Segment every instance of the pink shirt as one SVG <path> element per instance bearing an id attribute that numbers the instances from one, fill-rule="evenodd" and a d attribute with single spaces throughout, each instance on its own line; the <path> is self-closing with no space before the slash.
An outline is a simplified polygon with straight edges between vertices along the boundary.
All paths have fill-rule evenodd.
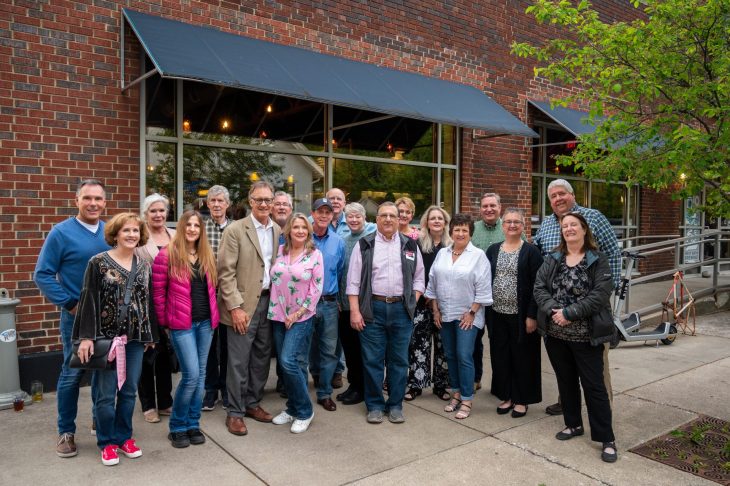
<path id="1" fill-rule="evenodd" d="M 290 255 L 283 255 L 283 244 L 278 249 L 277 257 L 272 267 L 270 273 L 271 282 L 269 307 L 267 317 L 272 320 L 284 322 L 287 316 L 297 311 L 302 307 L 308 309 L 297 322 L 305 321 L 315 315 L 317 304 L 322 293 L 324 278 L 324 267 L 320 251 L 315 249 L 310 253 L 303 252 L 294 261 L 290 261 Z"/>
<path id="2" fill-rule="evenodd" d="M 385 239 L 380 231 L 376 232 L 373 256 L 373 266 L 371 286 L 373 294 L 388 297 L 403 296 L 403 287 L 400 238 L 396 232 L 390 240 Z M 360 279 L 362 268 L 361 252 L 356 247 L 351 255 L 348 273 L 347 295 L 360 295 Z M 423 261 L 419 250 L 417 247 L 417 263 L 413 281 L 413 290 L 422 293 L 425 289 L 425 283 Z"/>

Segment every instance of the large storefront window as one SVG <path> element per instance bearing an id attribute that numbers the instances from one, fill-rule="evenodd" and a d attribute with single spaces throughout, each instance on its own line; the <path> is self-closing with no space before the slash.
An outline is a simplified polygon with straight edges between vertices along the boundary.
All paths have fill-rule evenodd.
<path id="1" fill-rule="evenodd" d="M 171 219 L 176 220 L 185 209 L 194 208 L 206 212 L 205 197 L 210 187 L 218 183 L 229 189 L 233 206 L 247 203 L 247 190 L 254 180 L 268 180 L 275 188 L 292 194 L 296 210 L 309 214 L 313 200 L 324 195 L 330 186 L 344 189 L 348 202 L 357 201 L 364 204 L 371 218 L 376 214 L 378 203 L 408 195 L 418 207 L 412 223 L 417 224 L 423 211 L 431 204 L 439 204 L 450 212 L 456 208 L 458 182 L 459 134 L 458 128 L 424 121 L 256 92 L 188 81 L 162 79 L 155 75 L 144 82 L 142 92 L 142 122 L 145 134 L 143 156 L 144 171 L 143 184 L 145 194 L 158 192 L 168 196 L 172 203 Z"/>
<path id="2" fill-rule="evenodd" d="M 532 185 L 532 235 L 536 233 L 543 219 L 553 213 L 547 194 L 547 187 L 551 181 L 560 178 L 568 180 L 573 187 L 577 203 L 581 206 L 595 208 L 602 212 L 611 223 L 619 239 L 629 238 L 638 235 L 638 205 L 639 189 L 637 185 L 627 186 L 622 183 L 613 183 L 597 180 L 589 180 L 572 168 L 556 164 L 557 156 L 571 153 L 576 145 L 575 136 L 556 126 L 540 125 L 534 128 L 540 135 L 539 143 L 533 149 L 532 166 L 533 170 Z"/>

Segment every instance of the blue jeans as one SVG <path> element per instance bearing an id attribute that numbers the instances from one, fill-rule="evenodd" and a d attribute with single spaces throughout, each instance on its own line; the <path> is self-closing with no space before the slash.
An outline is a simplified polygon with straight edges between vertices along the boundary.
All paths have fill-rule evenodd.
<path id="1" fill-rule="evenodd" d="M 136 341 L 131 341 L 125 346 L 126 354 L 126 379 L 121 389 L 117 389 L 117 379 L 116 364 L 113 369 L 96 371 L 92 379 L 92 393 L 95 393 L 96 399 L 94 408 L 96 421 L 96 430 L 97 444 L 100 449 L 112 444 L 121 446 L 124 442 L 132 437 L 132 419 L 139 380 L 141 374 L 144 349 L 144 344 Z"/>
<path id="2" fill-rule="evenodd" d="M 475 372 L 473 356 L 475 339 L 480 328 L 472 326 L 469 330 L 464 330 L 459 327 L 459 320 L 442 322 L 441 336 L 444 352 L 448 365 L 448 371 L 450 384 L 453 393 L 460 393 L 462 400 L 472 400 L 474 393 L 474 380 Z"/>
<path id="3" fill-rule="evenodd" d="M 313 317 L 304 321 L 294 323 L 290 329 L 286 329 L 284 323 L 277 321 L 272 321 L 273 333 L 277 351 L 277 360 L 280 364 L 285 388 L 287 394 L 286 411 L 290 416 L 303 420 L 310 418 L 313 413 L 312 403 L 308 393 L 308 375 L 309 353 L 313 331 Z"/>
<path id="4" fill-rule="evenodd" d="M 330 398 L 332 393 L 332 379 L 339 361 L 339 357 L 336 353 L 338 338 L 338 306 L 336 301 L 321 301 L 317 304 L 316 313 L 313 319 L 316 343 L 313 343 L 310 359 L 310 367 L 312 374 L 319 376 L 319 385 L 316 391 L 317 399 Z"/>
<path id="5" fill-rule="evenodd" d="M 406 388 L 409 364 L 408 359 L 408 352 L 413 326 L 403 302 L 387 303 L 381 301 L 373 300 L 374 320 L 367 323 L 360 336 L 364 373 L 364 400 L 368 411 L 402 409 L 402 403 Z M 384 373 L 383 362 L 386 364 L 389 395 L 386 403 L 382 392 Z"/>
<path id="6" fill-rule="evenodd" d="M 191 328 L 186 330 L 170 330 L 170 336 L 180 364 L 181 378 L 175 394 L 169 425 L 170 432 L 185 432 L 192 429 L 199 429 L 202 403 L 205 389 L 206 365 L 213 335 L 210 319 L 202 321 L 192 322 Z"/>
<path id="7" fill-rule="evenodd" d="M 76 433 L 76 428 L 75 422 L 78 408 L 79 386 L 86 370 L 77 368 L 73 369 L 69 367 L 70 360 L 72 355 L 72 334 L 74 317 L 65 309 L 61 311 L 60 328 L 63 350 L 63 362 L 61 372 L 58 379 L 57 386 L 57 425 L 59 435 L 65 433 Z M 95 402 L 94 397 L 94 390 L 92 387 L 92 403 Z"/>

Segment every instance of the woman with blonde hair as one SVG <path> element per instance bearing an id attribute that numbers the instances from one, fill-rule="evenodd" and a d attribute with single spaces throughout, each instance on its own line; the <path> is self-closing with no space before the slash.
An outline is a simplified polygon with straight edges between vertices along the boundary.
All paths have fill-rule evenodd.
<path id="1" fill-rule="evenodd" d="M 220 321 L 216 299 L 216 288 L 217 278 L 216 261 L 207 239 L 202 217 L 197 211 L 186 211 L 179 220 L 176 233 L 168 247 L 161 249 L 153 263 L 153 298 L 158 322 L 169 334 L 180 364 L 181 380 L 176 391 L 169 425 L 170 433 L 168 437 L 173 447 L 180 448 L 205 443 L 205 437 L 199 429 L 208 354 L 214 330 Z"/>
<path id="2" fill-rule="evenodd" d="M 301 433 L 306 431 L 311 423 L 314 414 L 307 387 L 310 344 L 314 330 L 313 320 L 318 302 L 323 290 L 324 269 L 321 251 L 316 248 L 312 237 L 313 229 L 306 216 L 301 213 L 294 213 L 289 219 L 282 232 L 285 242 L 279 248 L 276 260 L 270 271 L 271 281 L 268 317 L 272 322 L 273 332 L 287 396 L 286 409 L 272 419 L 275 425 L 292 424 L 289 430 L 293 433 Z"/>
<path id="3" fill-rule="evenodd" d="M 433 393 L 442 400 L 447 400 L 451 397 L 447 389 L 449 385 L 448 368 L 444 352 L 439 329 L 434 324 L 432 309 L 427 298 L 422 296 L 417 304 L 414 320 L 414 326 L 409 349 L 409 373 L 407 389 L 404 399 L 410 401 L 421 395 L 423 389 L 433 385 Z M 421 250 L 426 278 L 425 284 L 428 285 L 429 272 L 439 250 L 450 245 L 452 241 L 447 229 L 451 219 L 448 213 L 438 206 L 433 205 L 428 208 L 423 215 L 420 222 L 421 228 L 418 242 Z M 431 359 L 432 341 L 434 351 L 433 374 L 431 370 Z"/>
<path id="4" fill-rule="evenodd" d="M 404 196 L 397 199 L 395 203 L 398 213 L 399 231 L 403 234 L 412 239 L 417 240 L 420 234 L 418 228 L 412 227 L 410 224 L 414 216 L 416 208 L 414 202 L 408 197 Z"/>

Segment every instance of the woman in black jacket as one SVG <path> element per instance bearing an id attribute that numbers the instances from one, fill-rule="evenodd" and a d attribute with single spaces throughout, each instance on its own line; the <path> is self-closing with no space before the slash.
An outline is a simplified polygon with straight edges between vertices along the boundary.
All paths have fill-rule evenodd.
<path id="1" fill-rule="evenodd" d="M 587 408 L 592 440 L 602 443 L 602 459 L 607 462 L 616 462 L 617 453 L 612 425 L 612 414 L 610 402 L 603 378 L 603 343 L 611 339 L 615 330 L 611 319 L 610 296 L 613 287 L 611 271 L 606 257 L 597 251 L 597 247 L 585 218 L 580 213 L 570 212 L 561 218 L 561 242 L 557 250 L 548 256 L 538 273 L 534 290 L 534 297 L 539 307 L 538 316 L 538 331 L 546 335 L 545 342 L 547 352 L 555 372 L 563 407 L 564 420 L 566 428 L 555 435 L 558 440 L 567 440 L 584 434 L 582 422 L 580 388 L 582 384 Z"/>
<path id="2" fill-rule="evenodd" d="M 497 408 L 498 415 L 510 413 L 514 419 L 526 416 L 529 404 L 542 402 L 541 389 L 541 353 L 540 336 L 535 332 L 537 327 L 537 305 L 533 296 L 533 291 L 536 275 L 543 262 L 541 252 L 534 246 L 522 240 L 524 225 L 524 212 L 520 209 L 508 208 L 501 218 L 505 240 L 490 246 L 486 253 L 491 265 L 493 305 L 487 309 L 487 324 L 490 330 L 490 354 L 492 369 L 491 393 L 503 401 Z"/>

